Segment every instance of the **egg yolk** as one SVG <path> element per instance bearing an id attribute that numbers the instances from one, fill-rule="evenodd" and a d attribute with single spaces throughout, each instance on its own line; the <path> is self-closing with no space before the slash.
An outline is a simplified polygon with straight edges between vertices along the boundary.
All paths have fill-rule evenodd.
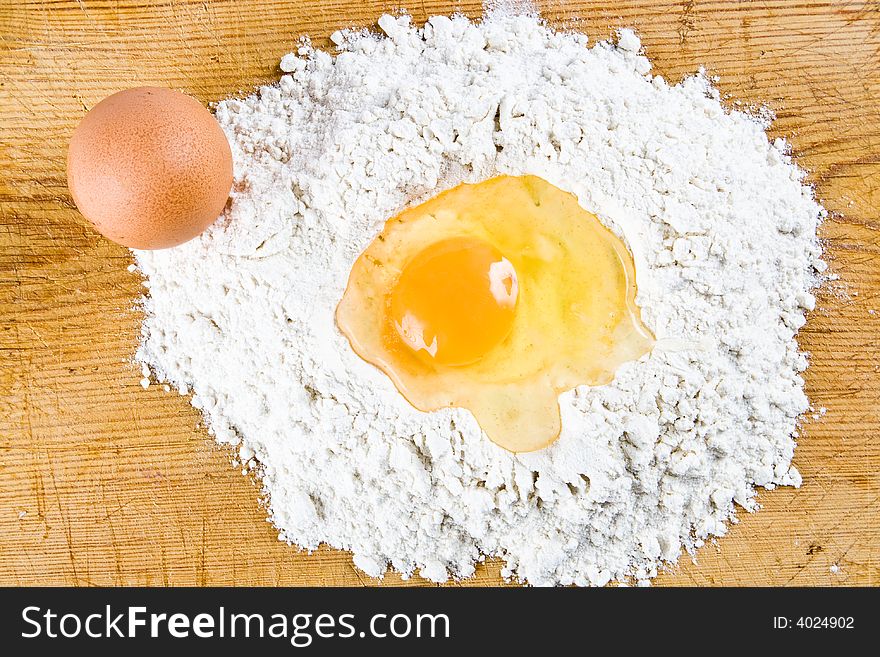
<path id="1" fill-rule="evenodd" d="M 474 238 L 460 237 L 434 243 L 417 254 L 405 267 L 391 293 L 391 319 L 398 334 L 406 345 L 427 361 L 450 366 L 463 366 L 479 360 L 510 333 L 514 319 L 518 289 L 516 273 L 511 263 L 491 244 Z"/>
<path id="2" fill-rule="evenodd" d="M 535 176 L 500 176 L 480 183 L 460 185 L 392 217 L 354 264 L 336 314 L 337 324 L 357 355 L 380 369 L 415 408 L 426 411 L 455 407 L 469 410 L 489 439 L 512 452 L 530 452 L 547 446 L 559 437 L 562 426 L 559 395 L 581 385 L 603 385 L 612 381 L 618 367 L 651 351 L 654 338 L 641 321 L 636 298 L 635 265 L 626 245 L 570 194 Z"/>

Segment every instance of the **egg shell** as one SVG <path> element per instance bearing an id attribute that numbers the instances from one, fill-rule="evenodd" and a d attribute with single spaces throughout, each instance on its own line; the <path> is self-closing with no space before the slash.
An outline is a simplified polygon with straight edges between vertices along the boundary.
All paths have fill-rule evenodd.
<path id="1" fill-rule="evenodd" d="M 79 210 L 103 235 L 120 244 L 137 249 L 157 249 L 175 246 L 196 237 L 218 218 L 228 199 L 233 177 L 231 149 L 224 133 L 210 112 L 196 100 L 180 92 L 158 87 L 140 87 L 116 93 L 99 102 L 83 119 L 72 135 L 68 152 L 67 173 L 68 187 Z"/>

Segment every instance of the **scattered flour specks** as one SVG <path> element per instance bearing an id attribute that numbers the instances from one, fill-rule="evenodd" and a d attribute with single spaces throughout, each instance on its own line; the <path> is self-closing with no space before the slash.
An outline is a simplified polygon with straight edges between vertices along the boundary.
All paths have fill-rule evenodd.
<path id="1" fill-rule="evenodd" d="M 189 392 L 219 443 L 237 446 L 241 470 L 261 476 L 270 515 L 281 539 L 312 550 L 322 543 L 353 551 L 356 566 L 376 577 L 389 568 L 439 581 L 471 575 L 483 554 L 504 559 L 505 575 L 535 584 L 599 585 L 625 579 L 647 585 L 660 566 L 724 533 L 736 504 L 753 511 L 756 486 L 799 485 L 801 477 L 791 465 L 798 416 L 808 408 L 801 375 L 808 363 L 795 342 L 822 262 L 815 231 L 824 214 L 780 140 L 768 142 L 761 120 L 724 108 L 709 81 L 699 74 L 673 86 L 652 74 L 636 34 L 622 29 L 616 42 L 588 46 L 585 35 L 553 32 L 534 16 L 493 13 L 476 23 L 461 17 L 434 17 L 418 29 L 405 17 L 380 17 L 381 36 L 361 31 L 335 32 L 336 57 L 306 45 L 282 60 L 283 78 L 246 99 L 220 102 L 216 115 L 231 141 L 236 169 L 232 201 L 221 219 L 200 238 L 174 249 L 135 253 L 148 287 L 138 360 L 184 395 Z M 391 214 L 463 181 L 478 181 L 499 174 L 536 174 L 571 192 L 625 239 L 636 257 L 643 319 L 659 338 L 653 354 L 621 368 L 612 385 L 574 390 L 560 397 L 564 426 L 561 438 L 547 450 L 515 457 L 485 439 L 470 414 L 459 409 L 425 414 L 410 407 L 385 376 L 356 357 L 334 324 L 334 311 L 354 261 Z"/>

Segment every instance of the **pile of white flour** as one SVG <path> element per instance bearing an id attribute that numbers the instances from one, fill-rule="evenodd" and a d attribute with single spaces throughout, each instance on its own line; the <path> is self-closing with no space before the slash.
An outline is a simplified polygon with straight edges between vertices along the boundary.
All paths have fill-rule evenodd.
<path id="1" fill-rule="evenodd" d="M 710 536 L 722 536 L 737 504 L 752 511 L 756 486 L 798 485 L 801 477 L 791 465 L 798 416 L 808 408 L 801 375 L 808 362 L 795 343 L 822 262 L 815 231 L 824 214 L 781 142 L 769 143 L 762 124 L 746 114 L 726 111 L 705 76 L 695 76 L 673 86 L 652 74 L 636 35 L 623 29 L 616 43 L 587 46 L 586 36 L 553 32 L 535 17 L 492 14 L 477 24 L 462 17 L 435 17 L 416 29 L 407 17 L 379 19 L 384 36 L 352 31 L 332 35 L 341 52 L 335 57 L 307 45 L 282 60 L 282 80 L 246 99 L 223 101 L 215 112 L 232 145 L 236 173 L 232 202 L 220 220 L 203 236 L 176 249 L 135 253 L 149 289 L 138 361 L 191 397 L 219 442 L 237 446 L 242 464 L 262 478 L 268 510 L 281 539 L 309 549 L 323 543 L 353 551 L 356 565 L 374 577 L 392 568 L 438 581 L 471 575 L 483 555 L 501 556 L 506 575 L 535 584 L 599 585 L 630 577 L 644 581 Z M 421 413 L 408 405 L 384 374 L 356 357 L 334 323 L 334 313 L 354 261 L 392 214 L 463 181 L 479 181 L 498 174 L 535 174 L 570 192 L 624 237 L 636 256 L 643 319 L 660 340 L 653 354 L 620 369 L 613 385 L 577 389 L 562 396 L 563 433 L 554 446 L 536 453 L 512 455 L 487 440 L 468 411 Z"/>

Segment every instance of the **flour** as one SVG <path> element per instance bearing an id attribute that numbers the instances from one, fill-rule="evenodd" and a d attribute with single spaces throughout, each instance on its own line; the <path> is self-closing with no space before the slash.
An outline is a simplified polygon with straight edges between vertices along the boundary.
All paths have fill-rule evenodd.
<path id="1" fill-rule="evenodd" d="M 722 108 L 718 93 L 701 74 L 673 86 L 653 75 L 634 32 L 620 30 L 616 46 L 550 30 L 534 16 L 493 13 L 477 24 L 462 17 L 434 17 L 418 30 L 407 16 L 379 18 L 384 37 L 361 31 L 336 32 L 331 38 L 341 49 L 336 58 L 306 45 L 282 60 L 283 78 L 248 98 L 221 102 L 215 114 L 232 142 L 236 178 L 231 203 L 219 221 L 201 237 L 176 249 L 135 253 L 149 289 L 138 357 L 162 381 L 191 396 L 219 443 L 237 446 L 243 469 L 261 476 L 269 515 L 281 539 L 312 550 L 322 543 L 353 551 L 355 565 L 374 577 L 390 568 L 438 581 L 471 575 L 484 554 L 503 558 L 505 575 L 534 584 L 599 585 L 632 577 L 646 584 L 660 566 L 724 533 L 736 505 L 755 510 L 755 486 L 800 485 L 800 475 L 791 465 L 798 416 L 808 408 L 801 375 L 808 362 L 793 339 L 815 301 L 810 292 L 821 260 L 815 231 L 824 214 L 780 140 L 770 143 L 758 119 Z M 628 242 L 636 259 L 642 318 L 659 339 L 653 354 L 621 368 L 611 386 L 578 388 L 561 396 L 563 435 L 547 450 L 515 456 L 488 441 L 465 410 L 419 413 L 401 397 L 386 376 L 357 358 L 334 324 L 334 311 L 355 258 L 400 209 L 464 181 L 479 181 L 498 174 L 535 174 L 574 194 Z"/>

